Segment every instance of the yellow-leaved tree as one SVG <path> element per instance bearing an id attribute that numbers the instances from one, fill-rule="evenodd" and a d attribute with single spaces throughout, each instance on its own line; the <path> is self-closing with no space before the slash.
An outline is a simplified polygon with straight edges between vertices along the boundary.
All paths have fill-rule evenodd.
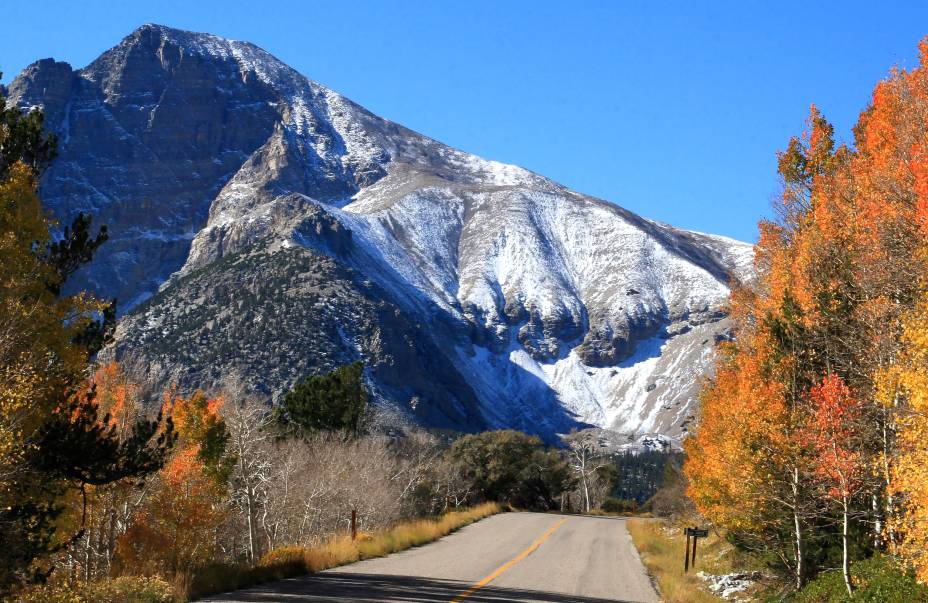
<path id="1" fill-rule="evenodd" d="M 81 337 L 107 305 L 87 295 L 62 296 L 58 293 L 65 277 L 52 260 L 51 222 L 37 195 L 37 172 L 51 158 L 52 148 L 44 137 L 40 117 L 23 115 L 15 109 L 7 109 L 0 97 L 0 317 L 0 435 L 0 546 L 5 552 L 0 563 L 0 593 L 6 585 L 24 577 L 35 556 L 57 545 L 53 530 L 55 487 L 28 461 L 39 441 L 38 434 L 58 405 L 67 386 L 80 378 L 87 365 L 90 352 Z"/>
<path id="2" fill-rule="evenodd" d="M 906 403 L 897 418 L 897 453 L 892 466 L 889 492 L 903 512 L 894 516 L 888 527 L 894 536 L 889 542 L 896 542 L 896 553 L 911 565 L 920 581 L 928 583 L 928 295 L 905 321 L 903 338 L 904 348 L 896 364 L 882 371 L 878 380 L 879 385 L 878 394 L 881 401 L 888 406 L 899 408 L 903 399 Z"/>
<path id="3" fill-rule="evenodd" d="M 94 354 L 104 345 L 115 317 L 115 306 L 83 292 L 67 295 L 63 288 L 69 276 L 91 259 L 96 248 L 107 240 L 106 228 L 93 235 L 90 215 L 79 214 L 70 225 L 59 230 L 39 201 L 37 184 L 41 171 L 54 157 L 55 139 L 44 131 L 41 112 L 8 107 L 0 96 L 0 322 L 0 552 L 0 596 L 33 579 L 42 579 L 52 569 L 53 554 L 72 545 L 83 535 L 87 517 L 87 489 L 129 478 L 140 478 L 160 468 L 174 438 L 170 423 L 141 417 L 121 432 L 100 409 L 93 389 L 80 392 Z M 80 513 L 77 523 L 69 522 L 66 511 L 73 498 L 80 497 Z"/>

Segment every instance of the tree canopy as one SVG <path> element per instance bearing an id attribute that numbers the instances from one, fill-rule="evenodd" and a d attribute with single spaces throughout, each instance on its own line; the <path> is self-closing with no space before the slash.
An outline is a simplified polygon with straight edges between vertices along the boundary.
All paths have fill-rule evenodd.
<path id="1" fill-rule="evenodd" d="M 368 392 L 364 383 L 362 362 L 356 362 L 338 368 L 330 373 L 310 376 L 298 382 L 291 391 L 284 396 L 277 410 L 277 420 L 288 432 L 307 433 L 318 431 L 345 431 L 352 434 L 359 434 L 364 430 L 368 407 Z"/>
<path id="2" fill-rule="evenodd" d="M 921 382 L 912 376 L 921 368 L 919 304 L 928 291 L 928 132 L 928 41 L 921 43 L 921 64 L 911 71 L 895 70 L 876 87 L 854 130 L 854 146 L 835 144 L 834 129 L 813 105 L 804 132 L 790 140 L 778 163 L 783 188 L 776 221 L 762 221 L 755 252 L 758 280 L 733 292 L 730 304 L 736 338 L 722 347 L 715 375 L 701 393 L 702 410 L 698 428 L 686 444 L 690 496 L 704 515 L 730 531 L 739 542 L 772 554 L 800 587 L 824 567 L 841 564 L 848 594 L 854 591 L 850 562 L 883 550 L 899 554 L 925 576 L 924 536 L 923 491 L 911 479 L 924 457 L 923 427 L 918 420 Z"/>

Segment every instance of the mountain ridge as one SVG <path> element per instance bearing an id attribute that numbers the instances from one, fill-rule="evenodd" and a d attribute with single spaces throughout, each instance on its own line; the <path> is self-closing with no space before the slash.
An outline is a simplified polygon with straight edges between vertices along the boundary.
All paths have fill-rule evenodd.
<path id="1" fill-rule="evenodd" d="M 111 354 L 145 368 L 152 385 L 215 386 L 232 371 L 274 400 L 301 375 L 360 358 L 367 362 L 369 379 L 381 403 L 421 423 L 470 429 L 509 426 L 547 435 L 590 423 L 633 433 L 683 434 L 695 408 L 695 387 L 711 363 L 711 344 L 727 332 L 723 309 L 730 281 L 751 278 L 751 247 L 726 238 L 678 229 L 642 218 L 614 204 L 580 194 L 533 172 L 464 153 L 382 118 L 301 75 L 253 44 L 146 24 L 81 71 L 49 60 L 31 65 L 10 84 L 9 95 L 22 107 L 43 106 L 63 149 L 41 184 L 43 199 L 62 218 L 87 210 L 109 225 L 115 240 L 74 284 L 128 300 Z M 233 333 L 243 334 L 239 356 L 260 336 L 232 315 L 228 323 L 215 320 L 243 301 L 229 296 L 221 307 L 210 302 L 210 284 L 191 277 L 212 268 L 216 282 L 249 281 L 249 273 L 229 269 L 237 262 L 271 278 L 281 288 L 272 296 L 255 283 L 253 301 L 287 334 L 284 357 L 268 358 L 259 372 L 235 355 L 208 364 L 166 347 L 145 353 L 155 329 L 204 353 L 220 341 L 235 348 Z M 356 318 L 319 284 L 300 281 L 299 270 L 325 270 L 364 311 Z M 284 319 L 298 307 L 320 303 L 330 309 L 305 317 L 319 332 L 306 335 Z M 179 320 L 197 299 L 203 323 Z M 365 321 L 381 340 L 353 331 L 351 320 Z M 314 364 L 307 355 L 327 348 L 331 362 Z M 270 379 L 275 363 L 294 367 Z M 183 327 L 198 335 L 189 342 Z"/>

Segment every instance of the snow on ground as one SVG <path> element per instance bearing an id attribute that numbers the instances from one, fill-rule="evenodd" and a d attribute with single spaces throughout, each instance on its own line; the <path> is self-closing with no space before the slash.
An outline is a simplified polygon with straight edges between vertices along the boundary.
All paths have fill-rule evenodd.
<path id="1" fill-rule="evenodd" d="M 635 434 L 672 431 L 692 414 L 693 389 L 711 365 L 716 326 L 697 325 L 680 335 L 659 334 L 637 342 L 633 355 L 613 366 L 587 367 L 574 349 L 581 339 L 560 342 L 562 353 L 550 361 L 538 361 L 515 339 L 522 323 L 509 324 L 505 306 L 516 301 L 544 319 L 567 315 L 576 324 L 621 325 L 637 316 L 661 316 L 684 320 L 717 309 L 729 293 L 726 285 L 603 205 L 579 205 L 571 198 L 551 192 L 501 190 L 463 193 L 456 188 L 431 186 L 407 192 L 390 184 L 388 176 L 375 200 L 369 191 L 342 208 L 319 204 L 353 234 L 353 266 L 397 297 L 423 309 L 433 304 L 456 320 L 465 320 L 466 308 L 477 308 L 482 314 L 482 326 L 496 337 L 509 337 L 509 347 L 499 355 L 484 347 L 458 351 L 456 364 L 487 405 L 483 411 L 499 426 L 512 425 L 512 416 L 537 414 L 535 420 L 546 421 L 540 399 L 557 404 L 581 422 Z M 243 228 L 266 223 L 270 202 L 232 220 Z M 291 232 L 287 244 L 313 245 L 311 232 Z M 215 215 L 215 222 L 229 227 L 227 215 Z"/>
<path id="2" fill-rule="evenodd" d="M 759 572 L 751 572 L 733 573 L 721 575 L 710 574 L 699 570 L 696 575 L 707 584 L 710 591 L 725 600 L 732 601 L 738 601 L 742 600 L 741 595 L 753 587 L 762 576 Z"/>
<path id="3" fill-rule="evenodd" d="M 582 422 L 612 429 L 621 433 L 644 434 L 665 430 L 675 422 L 679 423 L 679 417 L 664 418 L 665 403 L 676 401 L 693 383 L 692 376 L 683 372 L 675 384 L 657 391 L 653 383 L 675 373 L 680 356 L 673 348 L 688 350 L 690 342 L 656 336 L 640 342 L 634 354 L 614 367 L 590 367 L 583 364 L 575 352 L 553 362 L 539 362 L 534 359 L 514 340 L 506 352 L 498 355 L 484 347 L 474 346 L 472 350 L 458 349 L 459 362 L 472 383 L 480 385 L 489 398 L 509 400 L 513 405 L 529 404 L 549 389 L 555 393 L 560 404 Z M 507 408 L 495 408 L 497 418 L 503 420 L 511 413 Z M 708 357 L 694 371 L 706 370 Z M 689 410 L 685 403 L 680 407 Z"/>

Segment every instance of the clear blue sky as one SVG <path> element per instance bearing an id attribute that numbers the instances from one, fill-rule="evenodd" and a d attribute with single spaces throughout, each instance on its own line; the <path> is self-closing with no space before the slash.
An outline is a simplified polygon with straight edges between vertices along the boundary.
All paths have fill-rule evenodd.
<path id="1" fill-rule="evenodd" d="M 894 65 L 914 66 L 918 41 L 928 33 L 928 2 L 609 2 L 483 1 L 351 2 L 250 1 L 32 2 L 4 2 L 0 63 L 6 82 L 31 61 L 49 56 L 82 67 L 142 23 L 151 22 L 254 42 L 313 79 L 342 93 L 378 114 L 464 150 L 540 172 L 575 189 L 613 201 L 644 216 L 688 228 L 755 241 L 757 220 L 768 214 L 777 189 L 775 154 L 801 126 L 811 101 L 819 105 L 845 140 L 877 81 Z"/>

